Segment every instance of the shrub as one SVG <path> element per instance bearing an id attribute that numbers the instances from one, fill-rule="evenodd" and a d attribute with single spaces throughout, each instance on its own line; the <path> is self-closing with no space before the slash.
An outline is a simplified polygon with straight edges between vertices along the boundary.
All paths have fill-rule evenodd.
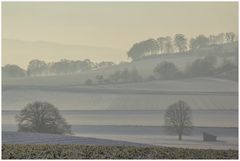
<path id="1" fill-rule="evenodd" d="M 176 79 L 181 78 L 182 74 L 180 70 L 177 70 L 179 69 L 175 66 L 176 65 L 170 62 L 165 61 L 163 62 L 162 62 L 155 67 L 154 69 L 154 73 L 156 73 L 160 79 Z"/>

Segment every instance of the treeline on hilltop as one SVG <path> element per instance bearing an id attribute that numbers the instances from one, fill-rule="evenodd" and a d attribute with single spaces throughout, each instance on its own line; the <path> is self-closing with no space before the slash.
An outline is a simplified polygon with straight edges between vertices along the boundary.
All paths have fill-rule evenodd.
<path id="1" fill-rule="evenodd" d="M 229 33 L 220 33 L 217 35 L 212 35 L 208 36 L 208 37 L 202 34 L 194 38 L 191 38 L 188 42 L 188 40 L 184 34 L 176 34 L 173 38 L 169 36 L 163 37 L 159 37 L 156 39 L 150 39 L 142 41 L 136 43 L 131 47 L 127 53 L 128 57 L 132 59 L 133 60 L 137 60 L 143 58 L 147 56 L 162 54 L 175 53 L 182 53 L 187 51 L 191 51 L 202 48 L 206 48 L 212 46 L 219 45 L 227 43 L 232 43 L 236 41 L 238 39 L 236 34 L 232 32 L 227 32 Z"/>
<path id="2" fill-rule="evenodd" d="M 109 62 L 103 61 L 99 63 L 95 63 L 89 60 L 90 59 L 81 60 L 77 60 L 75 61 L 71 60 L 63 59 L 57 62 L 46 63 L 46 62 L 42 60 L 35 59 L 30 61 L 26 70 L 25 70 L 20 67 L 16 65 L 12 65 L 8 64 L 3 67 L 2 68 L 2 73 L 3 77 L 32 77 L 36 76 L 53 75 L 63 75 L 76 73 L 91 70 L 107 67 L 115 65 L 113 62 Z"/>
<path id="3" fill-rule="evenodd" d="M 160 56 L 172 55 L 176 55 L 180 53 L 193 54 L 199 52 L 206 55 L 210 55 L 209 50 L 211 49 L 213 53 L 217 53 L 219 56 L 223 44 L 232 43 L 238 40 L 236 34 L 232 32 L 226 33 L 221 33 L 217 35 L 211 35 L 208 37 L 204 35 L 200 35 L 194 38 L 191 38 L 189 42 L 186 37 L 182 34 L 176 34 L 173 39 L 169 36 L 164 37 L 160 37 L 156 39 L 150 39 L 139 42 L 134 44 L 127 53 L 128 57 L 132 59 L 133 61 L 137 60 L 151 57 L 152 58 Z M 47 63 L 42 60 L 35 59 L 30 61 L 26 70 L 16 65 L 8 64 L 2 67 L 2 75 L 4 78 L 13 77 L 11 78 L 22 77 L 30 77 L 52 75 L 64 75 L 82 72 L 84 71 L 93 70 L 105 67 L 110 67 L 117 64 L 107 61 L 103 61 L 99 63 L 95 63 L 88 59 L 82 60 L 71 60 L 63 59 L 59 61 Z M 107 78 L 103 78 L 103 76 L 98 76 L 96 79 L 100 84 L 110 82 L 110 83 L 119 82 L 129 82 L 136 81 L 136 78 L 140 79 L 141 76 L 136 71 L 136 69 L 132 69 L 132 71 L 128 71 L 128 68 L 123 71 L 117 71 Z M 129 76 L 131 72 L 136 76 Z M 88 80 L 88 84 L 92 84 L 90 80 Z M 125 62 L 121 62 L 120 64 L 127 63 Z M 168 54 L 170 53 L 177 53 L 175 54 Z M 223 53 L 229 55 L 229 54 L 230 53 Z M 235 52 L 235 48 L 233 51 Z"/>

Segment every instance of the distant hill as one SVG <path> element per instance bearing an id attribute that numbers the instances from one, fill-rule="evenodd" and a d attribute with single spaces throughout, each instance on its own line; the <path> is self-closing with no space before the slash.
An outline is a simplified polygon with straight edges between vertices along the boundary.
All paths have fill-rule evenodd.
<path id="1" fill-rule="evenodd" d="M 19 65 L 25 69 L 31 59 L 39 59 L 47 61 L 57 61 L 61 59 L 73 59 L 71 60 L 80 59 L 89 59 L 93 61 L 114 61 L 112 62 L 126 61 L 127 59 L 126 50 L 104 47 L 99 47 L 83 45 L 69 45 L 50 42 L 40 41 L 33 41 L 35 42 L 10 39 L 2 39 L 3 58 L 3 65 L 8 64 L 15 64 Z"/>

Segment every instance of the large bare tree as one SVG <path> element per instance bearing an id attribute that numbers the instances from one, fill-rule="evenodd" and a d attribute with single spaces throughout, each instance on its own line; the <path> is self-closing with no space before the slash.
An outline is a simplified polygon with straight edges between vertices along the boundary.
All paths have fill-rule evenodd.
<path id="1" fill-rule="evenodd" d="M 178 134 L 178 139 L 181 140 L 182 140 L 182 136 L 184 132 L 189 132 L 189 129 L 190 131 L 192 125 L 191 118 L 191 110 L 189 105 L 185 102 L 180 100 L 180 101 L 177 102 L 169 106 L 166 111 L 165 116 L 165 124 L 168 130 L 173 131 Z"/>
<path id="2" fill-rule="evenodd" d="M 67 124 L 65 120 L 60 114 L 57 108 L 55 108 L 52 104 L 45 102 L 35 102 L 27 105 L 24 109 L 20 111 L 20 114 L 16 115 L 16 119 L 18 123 L 18 131 L 28 132 L 49 133 L 62 134 L 66 134 L 71 133 L 71 129 L 70 131 L 71 126 Z"/>

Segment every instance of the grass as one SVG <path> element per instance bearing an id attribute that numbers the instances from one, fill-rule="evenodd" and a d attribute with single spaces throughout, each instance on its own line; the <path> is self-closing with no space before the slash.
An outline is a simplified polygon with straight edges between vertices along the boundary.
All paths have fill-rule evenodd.
<path id="1" fill-rule="evenodd" d="M 209 149 L 205 150 L 199 149 L 170 148 L 166 147 L 144 147 L 122 146 L 98 146 L 90 145 L 92 146 L 80 145 L 54 145 L 48 144 L 44 145 L 28 144 L 19 144 L 15 145 L 11 144 L 2 144 L 2 159 L 238 159 L 238 150 L 215 150 Z"/>

